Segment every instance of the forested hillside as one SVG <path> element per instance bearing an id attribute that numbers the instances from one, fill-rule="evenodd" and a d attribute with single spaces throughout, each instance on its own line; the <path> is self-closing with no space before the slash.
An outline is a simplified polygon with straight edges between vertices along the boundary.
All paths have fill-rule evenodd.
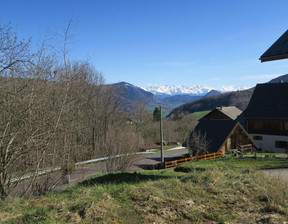
<path id="1" fill-rule="evenodd" d="M 215 108 L 215 107 L 224 106 L 235 106 L 240 109 L 243 110 L 247 107 L 254 90 L 254 88 L 253 88 L 246 90 L 227 93 L 219 95 L 211 96 L 182 105 L 174 109 L 168 116 L 169 117 L 173 116 L 172 117 L 176 114 L 189 114 L 198 111 L 202 111 L 211 110 Z"/>

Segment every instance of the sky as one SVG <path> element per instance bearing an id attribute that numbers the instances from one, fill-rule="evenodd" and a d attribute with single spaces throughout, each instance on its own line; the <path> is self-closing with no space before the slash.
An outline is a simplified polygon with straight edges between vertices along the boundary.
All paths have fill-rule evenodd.
<path id="1" fill-rule="evenodd" d="M 172 85 L 183 85 L 187 86 L 198 85 L 219 88 L 223 86 L 251 87 L 267 81 L 280 75 L 288 73 L 288 60 L 281 60 L 261 63 L 259 57 L 288 29 L 287 16 L 288 0 L 248 0 L 235 1 L 227 0 L 117 0 L 41 0 L 22 0 L 6 1 L 2 0 L 0 14 L 0 24 L 6 24 L 10 21 L 20 37 L 27 38 L 31 37 L 35 47 L 42 39 L 46 39 L 63 32 L 72 18 L 71 34 L 72 36 L 69 55 L 72 60 L 88 60 L 104 77 L 106 83 L 125 81 L 137 86 L 145 87 L 149 84 Z"/>

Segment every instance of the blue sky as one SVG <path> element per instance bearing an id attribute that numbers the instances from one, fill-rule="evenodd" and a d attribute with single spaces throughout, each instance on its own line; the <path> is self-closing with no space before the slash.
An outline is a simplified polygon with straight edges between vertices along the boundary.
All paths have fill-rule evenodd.
<path id="1" fill-rule="evenodd" d="M 257 83 L 266 82 L 278 75 L 288 73 L 288 60 L 261 63 L 258 58 L 262 55 L 267 48 L 287 30 L 287 15 L 288 1 L 253 0 L 247 1 L 204 0 L 200 1 L 188 0 L 89 0 L 28 1 L 1 1 L 0 21 L 2 25 L 10 21 L 17 26 L 17 31 L 20 37 L 31 37 L 34 44 L 45 37 L 53 36 L 57 32 L 62 32 L 72 17 L 74 22 L 72 26 L 73 42 L 70 46 L 70 55 L 72 59 L 89 60 L 104 77 L 107 83 L 125 81 L 135 85 L 145 87 L 149 84 L 205 85 L 217 88 L 226 85 L 245 87 L 253 86 Z"/>

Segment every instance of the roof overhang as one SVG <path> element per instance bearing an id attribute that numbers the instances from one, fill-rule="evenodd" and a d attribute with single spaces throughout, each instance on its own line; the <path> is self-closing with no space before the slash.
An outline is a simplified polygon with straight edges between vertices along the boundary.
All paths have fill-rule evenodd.
<path id="1" fill-rule="evenodd" d="M 288 58 L 288 54 L 284 54 L 282 55 L 278 55 L 267 57 L 261 57 L 258 59 L 262 61 L 260 62 L 264 62 L 277 60 L 286 59 Z"/>
<path id="2" fill-rule="evenodd" d="M 269 47 L 259 59 L 262 62 L 277 60 L 283 59 L 287 59 L 288 57 L 288 29 L 284 34 Z"/>

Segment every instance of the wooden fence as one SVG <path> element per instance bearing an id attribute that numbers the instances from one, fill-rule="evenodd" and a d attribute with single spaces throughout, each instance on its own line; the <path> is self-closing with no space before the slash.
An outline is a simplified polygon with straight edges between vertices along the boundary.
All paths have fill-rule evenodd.
<path id="1" fill-rule="evenodd" d="M 165 162 L 165 167 L 167 168 L 171 167 L 175 167 L 176 166 L 184 163 L 197 161 L 204 160 L 213 159 L 218 158 L 223 156 L 223 152 L 215 152 L 217 153 L 212 153 L 198 156 L 190 157 L 177 160 L 176 160 Z"/>

